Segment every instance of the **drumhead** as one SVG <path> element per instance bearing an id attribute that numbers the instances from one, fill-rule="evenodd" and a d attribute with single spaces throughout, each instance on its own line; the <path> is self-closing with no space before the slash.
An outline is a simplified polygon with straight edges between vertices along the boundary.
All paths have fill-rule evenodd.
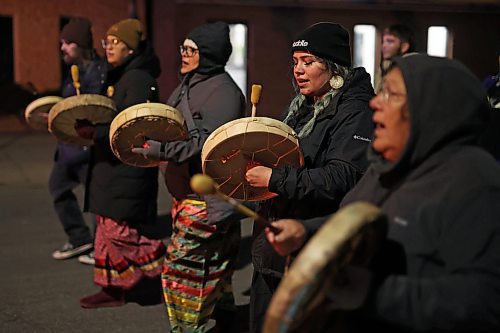
<path id="1" fill-rule="evenodd" d="M 387 234 L 387 217 L 381 213 L 379 208 L 370 203 L 364 202 L 355 202 L 341 209 L 326 222 L 303 248 L 280 283 L 272 299 L 267 311 L 263 331 L 270 333 L 279 332 L 315 332 L 322 331 L 326 325 L 333 331 L 337 331 L 336 327 L 340 324 L 330 320 L 334 315 L 334 310 L 329 309 L 328 304 L 336 299 L 333 285 L 342 269 L 350 265 L 367 267 L 372 258 Z"/>
<path id="2" fill-rule="evenodd" d="M 139 167 L 149 167 L 158 166 L 160 162 L 147 159 L 142 155 L 130 152 L 133 147 L 140 147 L 144 145 L 145 141 L 149 139 L 162 142 L 166 142 L 184 140 L 188 139 L 188 133 L 183 116 L 179 111 L 168 105 L 160 103 L 142 103 L 128 108 L 118 114 L 111 123 L 109 136 L 111 148 L 116 157 L 120 159 L 123 163 Z"/>
<path id="3" fill-rule="evenodd" d="M 26 107 L 25 112 L 25 119 L 28 125 L 32 128 L 36 130 L 48 130 L 48 121 L 47 117 L 50 110 L 54 105 L 64 98 L 57 96 L 46 96 L 37 99 L 33 101 Z"/>
<path id="4" fill-rule="evenodd" d="M 219 185 L 219 189 L 224 193 L 236 199 L 248 201 L 264 200 L 276 196 L 265 188 L 256 188 L 249 185 L 245 178 L 245 174 L 248 168 L 257 165 L 261 165 L 269 167 L 277 167 L 286 165 L 299 166 L 303 165 L 303 154 L 299 147 L 298 137 L 291 127 L 275 119 L 264 117 L 249 117 L 231 121 L 216 129 L 207 139 L 202 149 L 202 162 L 203 172 L 212 177 Z"/>
<path id="5" fill-rule="evenodd" d="M 69 97 L 62 100 L 53 106 L 49 112 L 49 131 L 60 141 L 69 144 L 84 146 L 93 144 L 93 141 L 79 137 L 74 127 L 74 125 L 77 119 L 86 119 L 95 124 L 109 124 L 116 114 L 116 107 L 113 101 L 109 98 L 104 96 L 92 94 L 84 94 Z"/>

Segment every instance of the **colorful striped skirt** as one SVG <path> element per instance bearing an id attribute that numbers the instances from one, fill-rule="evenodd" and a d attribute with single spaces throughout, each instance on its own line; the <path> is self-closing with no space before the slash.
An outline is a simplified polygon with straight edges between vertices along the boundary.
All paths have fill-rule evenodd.
<path id="1" fill-rule="evenodd" d="M 213 312 L 216 303 L 220 301 L 222 297 L 231 299 L 234 307 L 234 301 L 232 295 L 231 280 L 233 265 L 238 249 L 240 235 L 239 228 L 239 221 L 221 224 L 209 225 L 205 201 L 187 199 L 173 202 L 172 213 L 174 226 L 163 269 L 162 278 L 163 290 L 172 332 L 205 332 L 206 324 Z"/>
<path id="2" fill-rule="evenodd" d="M 165 246 L 162 241 L 148 238 L 138 232 L 137 229 L 131 227 L 124 221 L 119 222 L 109 218 L 98 215 L 94 248 L 95 252 L 94 282 L 98 285 L 104 287 L 117 287 L 125 289 L 129 289 L 135 285 L 145 276 L 152 278 L 159 276 L 161 272 L 166 250 Z"/>

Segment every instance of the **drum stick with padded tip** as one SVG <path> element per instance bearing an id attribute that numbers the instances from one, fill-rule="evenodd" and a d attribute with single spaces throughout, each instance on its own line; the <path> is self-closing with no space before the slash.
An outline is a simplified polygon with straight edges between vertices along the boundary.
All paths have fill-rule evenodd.
<path id="1" fill-rule="evenodd" d="M 73 82 L 73 86 L 75 87 L 77 95 L 80 95 L 80 89 L 79 74 L 79 70 L 77 65 L 72 65 L 71 68 L 71 74 Z"/>
<path id="2" fill-rule="evenodd" d="M 218 196 L 222 199 L 230 204 L 237 210 L 241 213 L 249 217 L 254 219 L 254 221 L 260 224 L 265 227 L 269 227 L 274 233 L 278 233 L 280 231 L 272 226 L 270 222 L 266 219 L 262 217 L 256 212 L 241 204 L 234 199 L 223 193 L 218 189 L 218 185 L 212 178 L 207 175 L 195 174 L 191 179 L 190 184 L 192 189 L 198 194 L 204 195 L 207 194 L 214 194 Z"/>
<path id="3" fill-rule="evenodd" d="M 251 99 L 252 107 L 252 112 L 251 116 L 254 117 L 255 117 L 256 113 L 256 105 L 259 103 L 260 97 L 262 90 L 262 85 L 258 85 L 254 84 L 255 85 L 252 85 Z"/>

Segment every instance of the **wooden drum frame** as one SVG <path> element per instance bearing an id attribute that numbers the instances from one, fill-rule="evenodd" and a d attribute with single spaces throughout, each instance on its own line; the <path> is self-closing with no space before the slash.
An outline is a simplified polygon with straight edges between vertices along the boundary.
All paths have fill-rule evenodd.
<path id="1" fill-rule="evenodd" d="M 203 172 L 213 178 L 218 185 L 221 192 L 235 199 L 247 201 L 255 201 L 268 199 L 276 195 L 265 188 L 251 187 L 245 179 L 246 171 L 253 166 L 260 165 L 268 167 L 278 167 L 286 165 L 302 166 L 304 162 L 303 154 L 299 147 L 298 137 L 291 127 L 278 120 L 265 117 L 249 117 L 233 120 L 223 125 L 214 131 L 207 139 L 202 150 L 202 162 Z"/>
<path id="2" fill-rule="evenodd" d="M 76 120 L 81 120 L 86 119 L 95 125 L 100 124 L 109 124 L 113 119 L 116 114 L 116 107 L 112 99 L 101 95 L 91 94 L 82 94 L 65 98 L 53 106 L 50 110 L 49 115 L 48 128 L 51 133 L 60 141 L 67 144 L 72 144 L 82 146 L 93 145 L 93 140 L 81 138 L 77 133 L 74 127 Z"/>
<path id="3" fill-rule="evenodd" d="M 343 269 L 350 265 L 361 267 L 367 267 L 386 236 L 388 226 L 386 216 L 382 214 L 379 208 L 368 202 L 355 202 L 342 208 L 327 221 L 310 240 L 301 251 L 280 283 L 272 299 L 267 311 L 263 332 L 267 333 L 310 332 L 319 332 L 327 325 L 332 332 L 341 331 L 342 321 L 332 322 L 332 318 L 336 319 L 334 311 L 328 305 L 335 301 L 335 285 L 342 276 Z"/>
<path id="4" fill-rule="evenodd" d="M 25 112 L 25 119 L 28 125 L 32 128 L 36 130 L 48 130 L 48 114 L 50 110 L 54 105 L 63 100 L 63 98 L 58 96 L 46 96 L 37 99 L 33 101 L 26 107 Z"/>
<path id="5" fill-rule="evenodd" d="M 162 162 L 148 159 L 146 159 L 143 155 L 134 153 L 130 150 L 135 147 L 142 147 L 148 139 L 163 142 L 187 140 L 188 136 L 188 131 L 182 114 L 174 108 L 168 105 L 160 103 L 148 103 L 135 104 L 119 113 L 111 123 L 109 137 L 111 148 L 116 157 L 124 163 L 134 166 L 141 167 L 152 167 L 157 166 Z"/>

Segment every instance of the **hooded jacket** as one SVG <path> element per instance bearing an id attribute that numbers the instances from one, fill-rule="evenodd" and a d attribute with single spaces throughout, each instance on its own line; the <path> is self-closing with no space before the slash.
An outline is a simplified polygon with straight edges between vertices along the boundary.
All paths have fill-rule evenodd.
<path id="1" fill-rule="evenodd" d="M 110 148 L 109 137 L 109 124 L 97 126 L 91 153 L 91 162 L 87 179 L 87 189 L 85 197 L 85 209 L 93 213 L 118 220 L 133 223 L 150 223 L 155 221 L 157 212 L 158 168 L 141 168 L 124 164 L 114 156 Z M 147 42 L 143 41 L 135 52 L 125 59 L 125 62 L 109 71 L 105 88 L 113 85 L 114 91 L 112 98 L 119 112 L 131 106 L 141 103 L 158 100 L 158 90 L 156 80 L 161 71 L 158 58 Z"/>
<path id="2" fill-rule="evenodd" d="M 180 111 L 186 120 L 190 136 L 188 140 L 169 142 L 165 144 L 164 154 L 160 159 L 169 161 L 164 172 L 165 180 L 168 189 L 174 198 L 181 200 L 187 197 L 197 197 L 193 192 L 190 186 L 190 179 L 194 174 L 202 172 L 201 163 L 201 153 L 203 145 L 210 134 L 216 129 L 227 122 L 243 117 L 245 108 L 245 99 L 240 89 L 224 69 L 231 52 L 231 44 L 229 38 L 229 26 L 221 21 L 200 26 L 193 30 L 187 37 L 197 44 L 200 54 L 199 66 L 191 72 L 184 75 L 180 84 L 172 93 L 166 102 Z M 208 205 L 210 223 L 216 223 L 230 216 L 234 210 L 227 203 L 214 199 Z"/>
<path id="3" fill-rule="evenodd" d="M 410 55 L 395 60 L 403 75 L 407 91 L 407 103 L 410 120 L 410 135 L 401 157 L 394 163 L 385 160 L 372 149 L 369 153 L 371 166 L 355 188 L 344 199 L 341 206 L 356 201 L 367 201 L 379 206 L 388 217 L 389 223 L 388 239 L 403 249 L 403 273 L 385 272 L 386 276 L 375 290 L 367 308 L 369 317 L 377 322 L 358 320 L 372 328 L 378 326 L 385 332 L 421 331 L 430 332 L 447 331 L 500 332 L 500 168 L 491 156 L 475 144 L 485 123 L 488 107 L 484 92 L 475 76 L 461 64 L 452 60 L 421 55 Z M 396 254 L 382 252 L 385 256 L 379 259 L 394 267 Z"/>
<path id="4" fill-rule="evenodd" d="M 270 207 L 265 207 L 270 212 L 265 213 L 270 219 L 287 218 L 305 219 L 330 214 L 336 211 L 344 195 L 354 186 L 364 173 L 368 166 L 366 153 L 373 131 L 372 112 L 368 104 L 374 95 L 369 76 L 363 68 L 355 68 L 352 77 L 317 118 L 312 132 L 307 136 L 299 140 L 299 145 L 304 155 L 304 167 L 296 168 L 288 166 L 273 169 L 269 184 L 269 190 L 279 195 L 267 203 Z M 277 255 L 261 234 L 254 242 L 253 254 L 255 267 L 262 272 L 280 276 L 283 268 L 284 258 Z M 289 124 L 297 133 L 308 122 L 312 115 L 311 106 L 303 105 L 299 110 L 297 118 Z M 259 229 L 254 229 L 254 234 L 260 233 Z"/>

